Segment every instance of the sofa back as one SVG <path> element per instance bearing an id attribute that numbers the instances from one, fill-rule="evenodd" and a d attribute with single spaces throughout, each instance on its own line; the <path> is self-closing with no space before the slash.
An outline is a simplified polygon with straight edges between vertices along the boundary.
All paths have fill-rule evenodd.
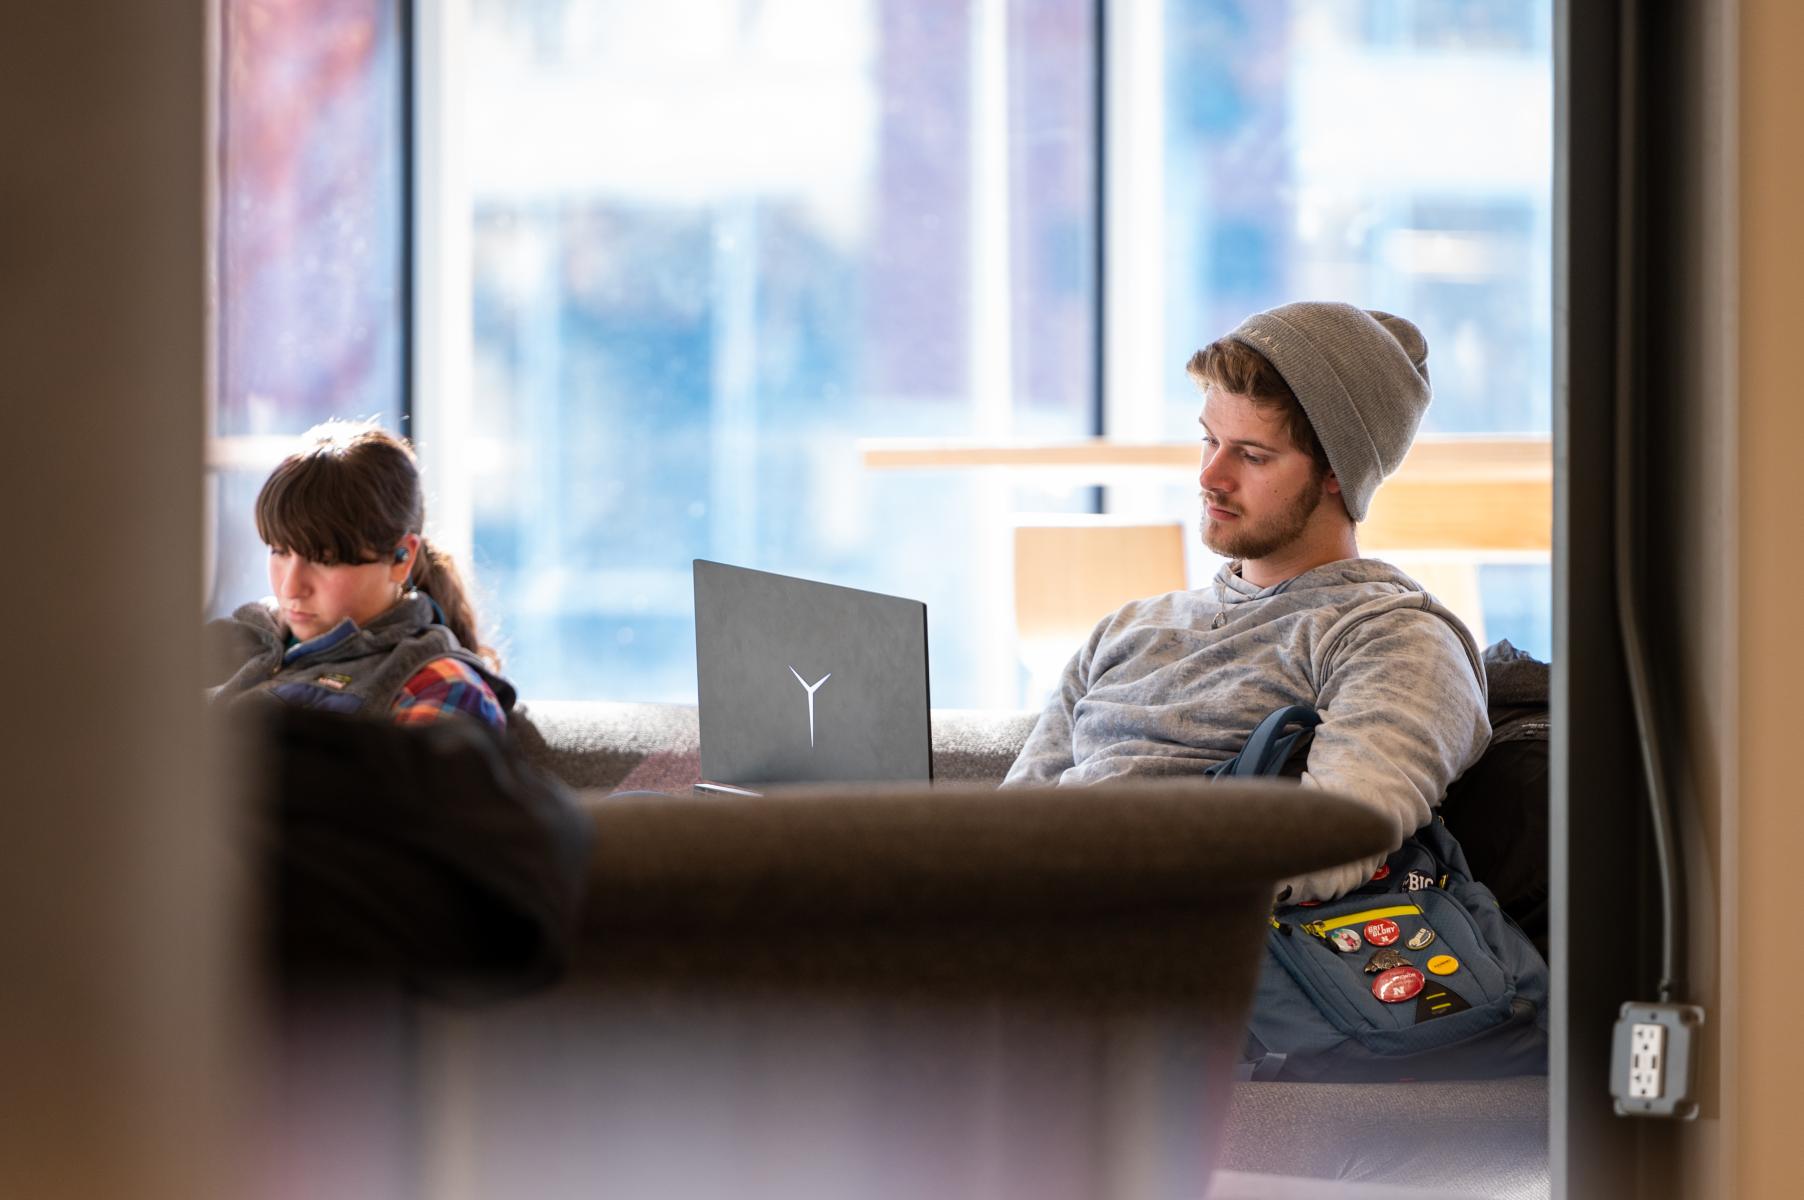
<path id="1" fill-rule="evenodd" d="M 509 724 L 529 759 L 576 789 L 685 791 L 700 780 L 698 723 L 695 706 L 636 702 L 536 701 L 517 708 Z M 1000 783 L 1031 729 L 1037 714 L 1028 711 L 937 709 L 931 715 L 935 781 Z"/>

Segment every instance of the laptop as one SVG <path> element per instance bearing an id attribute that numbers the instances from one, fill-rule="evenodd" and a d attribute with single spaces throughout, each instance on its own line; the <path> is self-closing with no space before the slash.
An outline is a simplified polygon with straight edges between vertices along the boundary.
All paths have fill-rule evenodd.
<path id="1" fill-rule="evenodd" d="M 926 608 L 922 602 L 698 559 L 694 564 L 701 791 L 752 792 L 773 783 L 932 780 Z"/>

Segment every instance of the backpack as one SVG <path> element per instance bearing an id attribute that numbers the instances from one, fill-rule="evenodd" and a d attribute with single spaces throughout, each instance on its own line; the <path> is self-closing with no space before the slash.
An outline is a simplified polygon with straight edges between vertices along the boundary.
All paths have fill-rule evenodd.
<path id="1" fill-rule="evenodd" d="M 1501 639 L 1485 649 L 1483 657 L 1489 688 L 1489 716 L 1493 731 L 1488 748 L 1476 763 L 1450 785 L 1438 810 L 1448 829 L 1462 845 L 1475 876 L 1491 888 L 1505 911 L 1523 930 L 1545 958 L 1548 953 L 1550 886 L 1549 878 L 1550 666 Z"/>
<path id="2" fill-rule="evenodd" d="M 516 748 L 477 721 L 456 719 L 415 727 L 274 704 L 245 717 L 262 722 L 259 827 L 262 836 L 267 945 L 284 985 L 384 983 L 455 1003 L 493 1000 L 543 988 L 559 979 L 576 950 L 589 860 L 590 823 L 564 785 L 527 763 Z"/>
<path id="3" fill-rule="evenodd" d="M 1489 1077 L 1546 1073 L 1549 970 L 1545 961 L 1484 884 L 1474 880 L 1463 850 L 1438 816 L 1410 837 L 1378 867 L 1368 884 L 1330 902 L 1275 906 L 1251 1011 L 1243 1078 L 1358 1081 Z M 1277 776 L 1321 718 L 1313 708 L 1300 705 L 1279 708 L 1261 722 L 1237 756 L 1207 772 L 1215 777 Z"/>

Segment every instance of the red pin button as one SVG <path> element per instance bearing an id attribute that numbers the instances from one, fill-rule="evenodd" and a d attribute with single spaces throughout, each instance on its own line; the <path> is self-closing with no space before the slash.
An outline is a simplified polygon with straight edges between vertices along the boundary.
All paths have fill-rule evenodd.
<path id="1" fill-rule="evenodd" d="M 1364 937 L 1367 942 L 1375 946 L 1388 946 L 1398 941 L 1402 934 L 1397 922 L 1387 919 L 1378 919 L 1365 925 Z"/>
<path id="2" fill-rule="evenodd" d="M 1376 998 L 1385 1003 L 1399 1003 L 1415 998 L 1425 985 L 1425 977 L 1421 971 L 1412 966 L 1402 966 L 1381 972 L 1373 982 L 1372 991 Z"/>
<path id="3" fill-rule="evenodd" d="M 1391 872 L 1388 864 L 1380 864 L 1372 876 L 1370 881 L 1375 882 L 1381 881 L 1387 878 Z"/>

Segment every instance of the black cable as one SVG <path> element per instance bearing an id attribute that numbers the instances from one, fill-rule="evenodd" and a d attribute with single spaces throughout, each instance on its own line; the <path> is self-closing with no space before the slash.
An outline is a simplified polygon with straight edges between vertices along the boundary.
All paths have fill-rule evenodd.
<path id="1" fill-rule="evenodd" d="M 1094 152 L 1092 247 L 1092 345 L 1094 349 L 1090 402 L 1090 435 L 1099 438 L 1107 434 L 1106 390 L 1107 370 L 1107 194 L 1107 98 L 1108 72 L 1107 0 L 1094 0 L 1091 17 L 1093 29 L 1092 116 L 1093 125 L 1091 142 Z M 1106 487 L 1099 485 L 1089 488 L 1088 511 L 1099 514 L 1107 511 Z"/>
<path id="2" fill-rule="evenodd" d="M 394 9 L 398 94 L 400 244 L 398 248 L 399 270 L 398 333 L 401 365 L 397 399 L 397 431 L 412 440 L 418 437 L 414 425 L 417 364 L 416 360 L 417 238 L 417 50 L 415 14 L 412 0 L 401 0 Z"/>
<path id="3" fill-rule="evenodd" d="M 1618 194 L 1617 299 L 1616 322 L 1614 556 L 1617 608 L 1625 664 L 1647 790 L 1661 892 L 1662 932 L 1659 1002 L 1684 1002 L 1685 985 L 1679 973 L 1683 956 L 1682 869 L 1674 838 L 1673 821 L 1653 696 L 1639 601 L 1640 553 L 1645 544 L 1637 474 L 1639 441 L 1634 420 L 1634 402 L 1640 375 L 1634 364 L 1642 343 L 1641 238 L 1639 197 L 1641 192 L 1639 26 L 1635 2 L 1628 0 L 1621 7 Z"/>

